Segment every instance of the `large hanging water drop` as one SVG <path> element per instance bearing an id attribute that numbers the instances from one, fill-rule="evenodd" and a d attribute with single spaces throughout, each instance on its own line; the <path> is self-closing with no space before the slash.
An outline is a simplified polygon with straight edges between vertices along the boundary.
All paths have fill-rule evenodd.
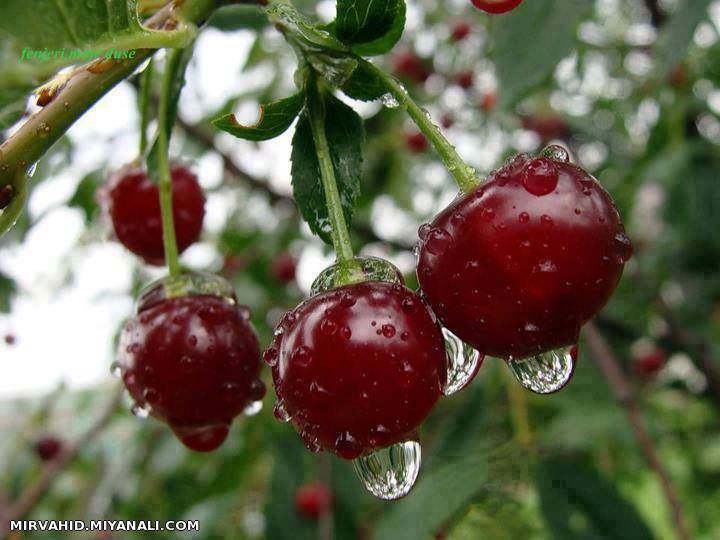
<path id="1" fill-rule="evenodd" d="M 549 394 L 559 391 L 568 384 L 574 372 L 577 350 L 575 345 L 546 352 L 530 357 L 520 359 L 510 358 L 508 362 L 511 371 L 523 387 L 538 394 Z"/>
<path id="2" fill-rule="evenodd" d="M 447 357 L 447 380 L 442 390 L 445 395 L 451 395 L 456 393 L 466 387 L 474 378 L 483 362 L 484 356 L 476 350 L 461 340 L 446 328 L 442 328 L 442 332 L 445 339 L 445 346 Z"/>
<path id="3" fill-rule="evenodd" d="M 367 489 L 376 497 L 386 500 L 394 500 L 407 495 L 415 484 L 420 469 L 421 459 L 421 447 L 417 441 L 404 441 L 376 451 L 371 454 L 353 460 L 355 470 Z"/>

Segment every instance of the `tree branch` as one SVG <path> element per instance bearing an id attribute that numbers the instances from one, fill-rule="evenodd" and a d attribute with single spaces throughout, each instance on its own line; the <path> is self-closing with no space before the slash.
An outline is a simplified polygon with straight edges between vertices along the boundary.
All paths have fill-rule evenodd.
<path id="1" fill-rule="evenodd" d="M 26 488 L 16 501 L 5 510 L 4 515 L 0 515 L 0 534 L 6 532 L 10 521 L 20 519 L 33 509 L 50 489 L 54 481 L 71 462 L 76 458 L 83 448 L 105 429 L 110 422 L 120 402 L 122 394 L 122 389 L 118 388 L 105 409 L 85 433 L 80 436 L 74 443 L 64 448 L 54 460 L 46 465 L 37 481 Z"/>
<path id="2" fill-rule="evenodd" d="M 670 477 L 658 456 L 652 439 L 644 424 L 638 405 L 633 393 L 631 386 L 622 370 L 618 361 L 606 340 L 594 324 L 590 322 L 584 328 L 585 337 L 596 361 L 619 402 L 624 408 L 634 436 L 638 443 L 650 467 L 655 473 L 659 480 L 679 538 L 683 540 L 690 540 L 691 536 L 687 528 L 682 508 L 677 493 Z"/>
<path id="3" fill-rule="evenodd" d="M 667 17 L 665 13 L 662 10 L 659 4 L 659 0 L 645 0 L 645 5 L 650 13 L 651 18 L 651 22 L 654 27 L 659 28 L 663 26 L 666 21 Z"/>

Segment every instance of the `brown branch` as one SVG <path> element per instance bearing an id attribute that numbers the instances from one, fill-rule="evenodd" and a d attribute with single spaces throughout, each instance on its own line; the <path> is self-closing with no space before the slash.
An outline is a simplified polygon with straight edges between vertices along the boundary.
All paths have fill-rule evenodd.
<path id="1" fill-rule="evenodd" d="M 683 540 L 690 540 L 691 536 L 687 528 L 682 508 L 676 490 L 668 473 L 658 456 L 654 443 L 643 421 L 639 407 L 633 393 L 632 388 L 621 368 L 617 358 L 607 342 L 592 321 L 585 326 L 584 333 L 588 344 L 596 361 L 617 399 L 624 408 L 634 436 L 638 443 L 650 467 L 655 473 L 659 480 L 679 538 Z"/>
<path id="2" fill-rule="evenodd" d="M 32 510 L 50 489 L 54 481 L 73 460 L 78 456 L 82 449 L 106 428 L 118 406 L 122 395 L 121 389 L 118 389 L 113 396 L 105 409 L 85 433 L 80 436 L 75 442 L 64 448 L 56 458 L 45 466 L 36 482 L 27 487 L 12 505 L 11 504 L 0 518 L 0 534 L 6 531 L 11 521 L 20 519 Z"/>
<path id="3" fill-rule="evenodd" d="M 667 17 L 661 8 L 659 4 L 659 0 L 645 0 L 645 5 L 650 13 L 651 18 L 651 22 L 654 27 L 659 28 L 663 26 L 666 21 Z"/>

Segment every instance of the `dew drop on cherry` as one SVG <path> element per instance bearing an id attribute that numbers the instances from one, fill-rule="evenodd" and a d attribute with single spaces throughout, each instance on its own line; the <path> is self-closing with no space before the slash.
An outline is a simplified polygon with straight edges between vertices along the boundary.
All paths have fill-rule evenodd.
<path id="1" fill-rule="evenodd" d="M 572 377 L 577 359 L 577 346 L 574 345 L 545 352 L 530 357 L 517 359 L 511 357 L 508 361 L 508 365 L 513 374 L 523 387 L 537 394 L 549 394 L 559 391 L 567 385 Z"/>
<path id="2" fill-rule="evenodd" d="M 445 346 L 447 357 L 447 368 L 446 381 L 442 389 L 444 395 L 453 395 L 466 387 L 474 378 L 483 363 L 484 356 L 472 347 L 461 340 L 454 334 L 446 328 L 442 328 L 442 332 L 445 340 Z"/>
<path id="3" fill-rule="evenodd" d="M 570 160 L 569 152 L 563 147 L 558 145 L 550 145 L 541 151 L 541 155 L 550 159 L 557 162 L 564 163 L 568 163 Z"/>
<path id="4" fill-rule="evenodd" d="M 147 405 L 141 405 L 136 403 L 132 406 L 131 411 L 133 415 L 139 418 L 144 419 L 148 418 L 150 414 L 150 407 Z"/>
<path id="5" fill-rule="evenodd" d="M 287 410 L 283 401 L 279 399 L 275 404 L 273 410 L 273 414 L 276 419 L 282 422 L 286 423 L 290 421 L 291 417 Z"/>
<path id="6" fill-rule="evenodd" d="M 546 195 L 554 191 L 557 187 L 559 176 L 558 170 L 554 163 L 550 158 L 534 158 L 525 165 L 522 175 L 522 186 L 530 193 L 537 196 Z"/>
<path id="7" fill-rule="evenodd" d="M 417 441 L 405 441 L 377 450 L 370 454 L 359 457 L 353 461 L 354 468 L 367 490 L 380 499 L 389 500 L 398 499 L 408 494 L 416 482 L 421 463 L 421 447 Z"/>

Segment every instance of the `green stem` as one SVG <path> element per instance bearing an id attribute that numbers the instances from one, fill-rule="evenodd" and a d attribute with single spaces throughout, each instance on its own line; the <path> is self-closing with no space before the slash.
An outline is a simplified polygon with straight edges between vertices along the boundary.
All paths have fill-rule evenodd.
<path id="1" fill-rule="evenodd" d="M 324 103 L 319 90 L 310 93 L 308 101 L 310 120 L 313 137 L 317 151 L 317 155 L 320 167 L 321 176 L 331 228 L 331 235 L 338 262 L 347 262 L 354 259 L 354 255 L 347 225 L 345 220 L 331 156 L 326 134 Z"/>
<path id="2" fill-rule="evenodd" d="M 444 136 L 439 128 L 432 121 L 426 111 L 415 102 L 404 87 L 394 78 L 370 62 L 363 60 L 359 60 L 381 80 L 389 92 L 401 106 L 405 108 L 409 115 L 423 134 L 431 142 L 462 191 L 469 192 L 475 189 L 479 183 L 475 170 L 464 161 L 455 148 Z"/>
<path id="3" fill-rule="evenodd" d="M 526 391 L 519 385 L 515 379 L 507 369 L 503 369 L 502 372 L 506 386 L 515 436 L 517 442 L 526 447 L 530 447 L 532 443 L 532 432 L 530 426 Z"/>
<path id="4" fill-rule="evenodd" d="M 166 262 L 170 276 L 176 278 L 181 274 L 175 231 L 173 215 L 172 188 L 168 150 L 169 133 L 168 124 L 168 110 L 174 75 L 172 66 L 177 60 L 178 56 L 182 54 L 182 50 L 176 49 L 170 52 L 167 59 L 162 85 L 159 103 L 158 120 L 157 156 L 158 164 L 160 205 L 161 209 L 163 232 L 163 239 Z"/>
<path id="5" fill-rule="evenodd" d="M 140 131 L 139 152 L 140 156 L 144 155 L 147 148 L 147 131 L 148 127 L 152 88 L 152 81 L 154 69 L 154 62 L 152 56 L 147 66 L 141 77 L 140 84 L 139 104 L 140 112 Z"/>

